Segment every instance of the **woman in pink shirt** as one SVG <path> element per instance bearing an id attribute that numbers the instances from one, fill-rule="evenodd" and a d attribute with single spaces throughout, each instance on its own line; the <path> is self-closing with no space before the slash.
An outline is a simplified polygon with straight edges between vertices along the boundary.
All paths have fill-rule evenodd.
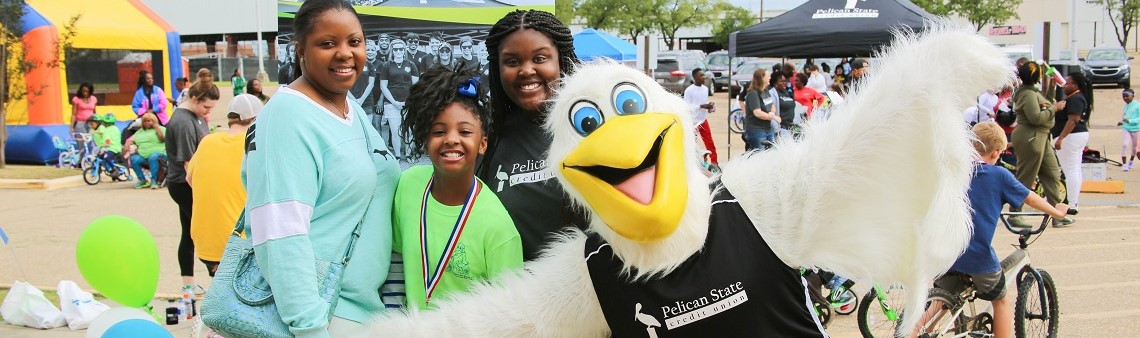
<path id="1" fill-rule="evenodd" d="M 87 82 L 83 82 L 79 87 L 75 96 L 71 101 L 73 108 L 73 112 L 70 127 L 70 133 L 89 133 L 86 122 L 94 115 L 98 100 L 94 95 L 93 85 Z"/>
<path id="2" fill-rule="evenodd" d="M 823 103 L 826 97 L 815 89 L 805 86 L 808 81 L 808 76 L 803 73 L 797 73 L 794 77 L 794 100 L 801 105 L 807 108 L 807 117 L 810 119 L 813 109 Z"/>

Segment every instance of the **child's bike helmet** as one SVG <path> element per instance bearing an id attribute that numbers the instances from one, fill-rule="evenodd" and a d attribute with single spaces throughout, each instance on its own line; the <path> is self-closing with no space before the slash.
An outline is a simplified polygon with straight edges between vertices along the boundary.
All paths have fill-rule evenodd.
<path id="1" fill-rule="evenodd" d="M 106 113 L 103 117 L 103 122 L 108 124 L 112 124 L 116 122 L 117 122 L 117 120 L 116 116 L 112 113 Z"/>

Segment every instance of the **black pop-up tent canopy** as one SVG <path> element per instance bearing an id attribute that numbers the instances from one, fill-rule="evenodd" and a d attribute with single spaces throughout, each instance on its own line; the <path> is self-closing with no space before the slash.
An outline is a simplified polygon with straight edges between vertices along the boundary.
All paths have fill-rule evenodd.
<path id="1" fill-rule="evenodd" d="M 888 44 L 892 38 L 892 29 L 907 28 L 919 31 L 925 27 L 926 21 L 937 18 L 907 0 L 810 0 L 802 5 L 774 18 L 731 34 L 729 41 L 729 54 L 735 57 L 830 57 L 867 56 L 881 46 Z"/>

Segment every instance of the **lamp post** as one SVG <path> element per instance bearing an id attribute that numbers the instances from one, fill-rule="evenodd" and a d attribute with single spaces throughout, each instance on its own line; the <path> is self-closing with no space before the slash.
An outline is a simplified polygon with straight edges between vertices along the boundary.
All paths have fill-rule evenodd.
<path id="1" fill-rule="evenodd" d="M 260 7 L 261 0 L 254 0 L 256 17 L 255 22 L 257 26 L 256 29 L 258 42 L 255 46 L 258 58 L 258 71 L 257 78 L 263 85 L 268 82 L 268 75 L 264 68 L 264 59 L 265 57 L 263 48 L 261 48 L 263 42 L 262 31 L 260 23 L 261 16 Z"/>
<path id="2" fill-rule="evenodd" d="M 1077 47 L 1077 36 L 1076 32 L 1077 22 L 1076 23 L 1077 16 L 1076 12 L 1077 8 L 1077 0 L 1071 0 L 1070 3 L 1070 22 L 1069 26 L 1070 30 L 1069 35 L 1070 39 L 1071 59 L 1071 64 L 1078 64 L 1078 58 L 1079 50 Z"/>

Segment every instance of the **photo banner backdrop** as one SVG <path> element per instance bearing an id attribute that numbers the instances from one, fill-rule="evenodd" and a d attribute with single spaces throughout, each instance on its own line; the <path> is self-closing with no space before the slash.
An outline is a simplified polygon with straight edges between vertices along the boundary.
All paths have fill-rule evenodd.
<path id="1" fill-rule="evenodd" d="M 555 8 L 554 0 L 350 0 L 358 14 L 365 33 L 368 63 L 350 94 L 372 118 L 372 123 L 392 144 L 401 142 L 389 131 L 398 131 L 400 123 L 398 108 L 407 97 L 409 87 L 425 70 L 439 66 L 476 70 L 485 76 L 488 71 L 488 53 L 484 41 L 491 26 L 508 13 L 517 10 L 539 10 L 553 13 Z M 289 84 L 300 74 L 294 74 L 294 64 L 297 60 L 293 38 L 293 17 L 304 1 L 278 1 L 278 31 L 277 46 L 280 84 Z"/>

